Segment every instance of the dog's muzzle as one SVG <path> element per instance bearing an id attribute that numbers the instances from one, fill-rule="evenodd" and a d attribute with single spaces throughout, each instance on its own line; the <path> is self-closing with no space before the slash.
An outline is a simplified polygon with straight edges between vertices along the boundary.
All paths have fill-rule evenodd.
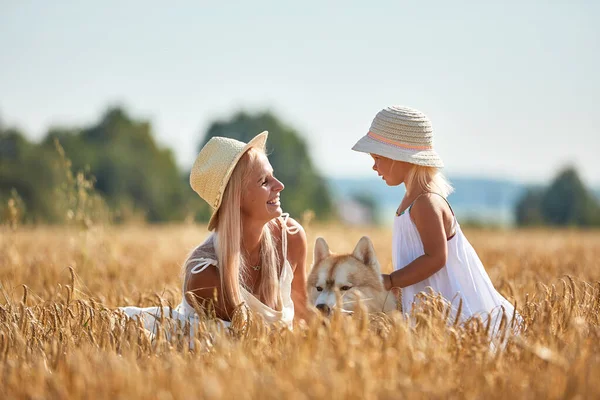
<path id="1" fill-rule="evenodd" d="M 324 304 L 317 304 L 316 307 L 321 313 L 325 315 L 329 315 L 331 311 L 330 307 L 328 305 Z"/>

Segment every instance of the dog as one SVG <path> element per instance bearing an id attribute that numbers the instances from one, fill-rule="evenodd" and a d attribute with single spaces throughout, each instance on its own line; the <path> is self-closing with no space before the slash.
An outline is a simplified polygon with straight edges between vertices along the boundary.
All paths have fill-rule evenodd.
<path id="1" fill-rule="evenodd" d="M 336 308 L 343 313 L 351 313 L 359 306 L 359 301 L 366 306 L 369 313 L 381 312 L 388 313 L 397 309 L 397 298 L 393 293 L 384 289 L 380 268 L 371 240 L 364 235 L 358 242 L 352 254 L 333 254 L 325 240 L 321 237 L 317 238 L 315 243 L 313 264 L 307 280 L 307 290 L 310 303 L 318 309 L 324 316 L 329 316 Z"/>

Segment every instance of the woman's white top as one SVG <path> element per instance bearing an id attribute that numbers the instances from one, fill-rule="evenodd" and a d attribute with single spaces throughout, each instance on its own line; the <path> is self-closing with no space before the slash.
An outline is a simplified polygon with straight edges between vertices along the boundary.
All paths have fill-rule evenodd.
<path id="1" fill-rule="evenodd" d="M 293 270 L 287 258 L 287 233 L 294 234 L 298 231 L 287 226 L 287 219 L 290 215 L 286 213 L 279 218 L 282 228 L 282 244 L 283 266 L 279 281 L 279 286 L 282 302 L 281 310 L 275 310 L 263 303 L 250 292 L 242 287 L 241 290 L 243 301 L 250 310 L 259 315 L 269 324 L 282 323 L 291 328 L 294 316 L 294 306 L 291 295 L 293 275 Z M 192 328 L 198 321 L 198 317 L 192 306 L 187 302 L 185 294 L 186 280 L 184 278 L 182 300 L 178 306 L 172 309 L 168 307 L 149 307 L 145 308 L 135 307 L 120 307 L 119 309 L 131 318 L 141 318 L 147 331 L 153 335 L 155 331 L 155 322 L 163 316 L 172 318 L 184 323 L 189 321 Z M 189 270 L 189 274 L 195 274 L 200 273 L 210 266 L 219 266 L 216 257 L 205 257 L 197 259 L 197 264 Z M 226 328 L 230 325 L 230 321 L 221 321 Z M 205 242 L 214 239 L 213 234 Z"/>

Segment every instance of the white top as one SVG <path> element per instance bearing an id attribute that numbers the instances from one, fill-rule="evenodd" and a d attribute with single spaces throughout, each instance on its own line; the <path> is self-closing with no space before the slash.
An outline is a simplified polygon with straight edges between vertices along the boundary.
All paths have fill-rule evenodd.
<path id="1" fill-rule="evenodd" d="M 266 322 L 271 324 L 281 322 L 291 328 L 294 316 L 294 305 L 291 296 L 291 288 L 293 277 L 293 271 L 287 257 L 287 233 L 293 234 L 297 233 L 299 229 L 287 227 L 287 220 L 289 214 L 285 213 L 280 219 L 282 227 L 282 254 L 284 262 L 279 284 L 282 301 L 282 307 L 280 311 L 271 308 L 263 303 L 251 293 L 242 287 L 242 297 L 249 309 L 256 313 L 261 315 Z M 135 307 L 119 307 L 123 312 L 131 318 L 137 317 L 142 318 L 145 328 L 154 337 L 156 327 L 155 322 L 163 316 L 170 317 L 183 323 L 189 321 L 193 327 L 198 321 L 198 317 L 194 309 L 188 303 L 185 297 L 185 278 L 182 299 L 178 306 L 172 309 L 168 307 L 149 307 L 145 308 Z M 199 258 L 197 264 L 190 271 L 191 275 L 202 272 L 211 265 L 218 266 L 218 262 L 210 258 Z M 226 328 L 230 325 L 230 321 L 221 321 Z M 165 333 L 169 336 L 169 332 Z"/>
<path id="2" fill-rule="evenodd" d="M 478 314 L 485 319 L 488 312 L 492 314 L 492 327 L 497 329 L 502 313 L 503 306 L 509 323 L 515 311 L 513 305 L 495 289 L 476 252 L 463 233 L 455 217 L 454 218 L 455 235 L 447 241 L 448 251 L 446 264 L 442 269 L 422 281 L 402 289 L 402 306 L 405 313 L 410 312 L 417 294 L 421 292 L 427 292 L 429 287 L 452 303 L 455 316 L 459 303 L 459 298 L 462 298 L 462 304 L 461 321 Z M 418 257 L 424 255 L 423 243 L 416 227 L 410 216 L 410 206 L 407 211 L 395 217 L 393 228 L 393 251 L 392 258 L 394 270 L 399 270 L 405 267 Z M 522 321 L 517 314 L 517 321 Z"/>
<path id="3" fill-rule="evenodd" d="M 282 322 L 291 328 L 294 316 L 294 305 L 291 296 L 291 288 L 293 277 L 293 271 L 287 257 L 287 233 L 293 234 L 297 233 L 298 229 L 290 229 L 287 225 L 287 219 L 290 215 L 286 213 L 281 217 L 282 231 L 282 254 L 284 263 L 279 283 L 282 301 L 282 308 L 280 311 L 273 309 L 262 302 L 242 286 L 241 289 L 242 299 L 249 308 L 249 309 L 258 314 L 268 323 L 273 323 Z M 198 264 L 190 270 L 190 274 L 196 274 L 202 272 L 211 265 L 218 266 L 218 262 L 213 259 L 200 259 Z M 180 304 L 175 310 L 187 316 L 195 315 L 195 311 L 187 301 L 184 295 Z M 227 327 L 229 322 L 223 321 Z M 183 290 L 185 294 L 185 279 Z"/>

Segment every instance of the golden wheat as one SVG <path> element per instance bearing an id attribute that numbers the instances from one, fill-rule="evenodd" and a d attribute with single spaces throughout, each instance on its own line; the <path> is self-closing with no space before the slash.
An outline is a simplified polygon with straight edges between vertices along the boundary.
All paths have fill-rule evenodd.
<path id="1" fill-rule="evenodd" d="M 152 398 L 163 399 L 204 398 L 329 399 L 416 398 L 591 398 L 600 396 L 600 343 L 600 232 L 561 230 L 501 231 L 470 230 L 466 231 L 497 288 L 518 305 L 527 327 L 518 337 L 507 333 L 505 347 L 498 342 L 495 350 L 490 350 L 488 328 L 478 320 L 448 324 L 449 312 L 440 299 L 428 294 L 426 306 L 414 313 L 414 325 L 399 313 L 388 316 L 370 316 L 360 311 L 350 318 L 335 314 L 330 321 L 317 321 L 290 332 L 280 328 L 268 329 L 254 318 L 238 317 L 231 332 L 225 332 L 207 318 L 190 336 L 189 326 L 168 328 L 169 319 L 162 319 L 163 327 L 152 340 L 138 322 L 127 320 L 114 309 L 122 305 L 176 305 L 181 297 L 180 267 L 188 252 L 206 236 L 206 227 L 190 225 L 165 226 L 132 226 L 85 229 L 45 227 L 2 228 L 0 235 L 0 398 Z M 358 228 L 313 224 L 307 227 L 310 250 L 317 236 L 324 236 L 334 251 L 349 252 L 362 235 L 370 235 L 384 270 L 391 270 L 390 251 L 391 233 L 388 229 Z M 505 319 L 502 326 L 509 327 L 512 321 Z"/>

